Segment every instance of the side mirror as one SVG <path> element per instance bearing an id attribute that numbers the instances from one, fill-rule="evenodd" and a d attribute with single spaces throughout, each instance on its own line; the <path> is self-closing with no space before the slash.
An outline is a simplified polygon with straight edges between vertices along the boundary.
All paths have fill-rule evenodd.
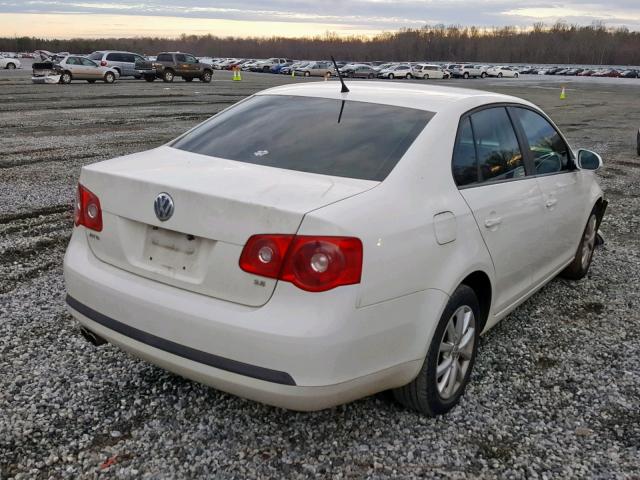
<path id="1" fill-rule="evenodd" d="M 579 149 L 577 156 L 577 164 L 580 169 L 597 171 L 603 164 L 602 158 L 597 153 L 583 149 Z"/>

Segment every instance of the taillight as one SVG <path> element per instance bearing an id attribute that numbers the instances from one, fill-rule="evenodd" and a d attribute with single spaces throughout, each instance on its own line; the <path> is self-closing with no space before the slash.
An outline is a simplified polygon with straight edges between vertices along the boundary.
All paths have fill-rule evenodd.
<path id="1" fill-rule="evenodd" d="M 82 225 L 92 230 L 100 232 L 103 228 L 101 207 L 98 197 L 80 184 L 78 184 L 74 209 L 75 225 L 77 226 Z"/>
<path id="2" fill-rule="evenodd" d="M 265 234 L 250 237 L 242 252 L 239 263 L 242 270 L 258 275 L 290 282 L 303 290 L 317 292 L 329 290 L 339 286 L 360 283 L 363 252 L 361 240 L 353 237 L 277 235 Z"/>
<path id="3" fill-rule="evenodd" d="M 104 60 L 103 59 L 100 63 L 100 65 L 104 67 L 107 66 L 107 62 Z"/>

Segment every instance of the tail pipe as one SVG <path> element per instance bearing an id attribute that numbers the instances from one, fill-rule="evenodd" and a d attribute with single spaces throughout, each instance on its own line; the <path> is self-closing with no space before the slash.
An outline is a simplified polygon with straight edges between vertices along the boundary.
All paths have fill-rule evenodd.
<path id="1" fill-rule="evenodd" d="M 85 339 L 92 344 L 97 347 L 103 345 L 108 342 L 103 338 L 88 329 L 84 327 L 80 327 L 80 332 Z"/>

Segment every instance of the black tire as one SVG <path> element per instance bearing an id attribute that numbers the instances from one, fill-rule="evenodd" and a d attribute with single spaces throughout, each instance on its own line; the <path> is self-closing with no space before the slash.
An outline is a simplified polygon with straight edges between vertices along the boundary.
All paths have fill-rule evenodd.
<path id="1" fill-rule="evenodd" d="M 144 77 L 145 81 L 150 82 L 150 83 L 155 81 L 155 76 L 146 76 Z"/>
<path id="2" fill-rule="evenodd" d="M 165 70 L 162 75 L 163 82 L 168 83 L 170 83 L 174 81 L 175 75 L 173 71 L 171 70 Z"/>
<path id="3" fill-rule="evenodd" d="M 425 74 L 423 78 L 423 79 L 428 80 L 430 79 L 429 74 Z"/>
<path id="4" fill-rule="evenodd" d="M 368 79 L 374 79 L 375 77 L 376 76 L 372 73 L 371 72 L 368 76 Z"/>
<path id="5" fill-rule="evenodd" d="M 15 63 L 9 63 L 6 65 L 6 69 L 11 70 L 16 69 L 16 67 Z"/>
<path id="6" fill-rule="evenodd" d="M 422 367 L 416 378 L 408 384 L 393 390 L 394 397 L 400 403 L 408 408 L 429 416 L 444 414 L 453 408 L 459 401 L 470 378 L 476 355 L 481 321 L 479 303 L 475 293 L 471 288 L 465 285 L 460 285 L 450 298 L 442 314 L 438 325 L 434 334 Z M 465 307 L 473 314 L 474 331 L 470 333 L 473 343 L 465 373 L 458 386 L 449 398 L 443 398 L 438 389 L 438 377 L 436 371 L 439 360 L 446 361 L 446 352 L 440 352 L 440 347 L 447 333 L 447 327 L 454 313 Z M 441 376 L 444 380 L 445 371 Z M 456 375 L 454 386 L 458 379 Z"/>
<path id="7" fill-rule="evenodd" d="M 115 74 L 111 72 L 107 72 L 104 77 L 104 79 L 105 83 L 110 84 L 114 83 L 116 79 Z"/>
<path id="8" fill-rule="evenodd" d="M 269 73 L 270 71 L 270 67 L 266 66 L 263 67 L 263 72 L 265 73 Z"/>
<path id="9" fill-rule="evenodd" d="M 408 73 L 405 78 L 407 79 L 411 79 L 413 78 L 412 74 Z"/>
<path id="10" fill-rule="evenodd" d="M 573 280 L 578 280 L 586 276 L 591 264 L 596 243 L 598 223 L 597 216 L 597 211 L 594 207 L 588 219 L 575 255 L 571 263 L 562 271 L 560 275 L 565 278 Z M 590 231 L 592 227 L 594 230 Z"/>
<path id="11" fill-rule="evenodd" d="M 209 70 L 205 70 L 200 78 L 200 81 L 206 83 L 210 83 L 212 80 L 213 76 L 213 72 Z"/>
<path id="12" fill-rule="evenodd" d="M 390 73 L 388 77 L 389 79 L 393 80 L 395 77 L 393 73 Z"/>
<path id="13" fill-rule="evenodd" d="M 481 78 L 483 79 L 487 77 L 487 73 L 486 72 L 482 72 L 481 74 Z"/>
<path id="14" fill-rule="evenodd" d="M 193 80 L 193 78 L 191 77 L 183 77 L 183 80 L 186 82 L 192 82 Z"/>
<path id="15" fill-rule="evenodd" d="M 70 84 L 73 78 L 71 73 L 67 71 L 66 71 L 64 72 L 63 72 L 60 78 L 60 83 L 65 84 Z"/>
<path id="16" fill-rule="evenodd" d="M 466 72 L 463 74 L 463 78 L 465 79 L 469 79 L 469 74 L 470 73 Z"/>
<path id="17" fill-rule="evenodd" d="M 514 78 L 518 78 L 519 76 L 518 72 L 517 74 L 516 72 L 514 75 Z"/>
<path id="18" fill-rule="evenodd" d="M 499 72 L 497 76 L 498 78 L 502 78 L 503 76 L 502 72 Z"/>

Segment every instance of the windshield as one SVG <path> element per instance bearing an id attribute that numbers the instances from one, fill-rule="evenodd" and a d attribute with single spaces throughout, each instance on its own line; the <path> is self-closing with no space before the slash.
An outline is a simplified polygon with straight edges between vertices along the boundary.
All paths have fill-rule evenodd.
<path id="1" fill-rule="evenodd" d="M 207 121 L 174 142 L 172 147 L 190 152 L 254 164 L 327 175 L 381 181 L 389 174 L 434 114 L 423 110 L 370 103 L 321 98 L 272 95 L 257 95 Z"/>

